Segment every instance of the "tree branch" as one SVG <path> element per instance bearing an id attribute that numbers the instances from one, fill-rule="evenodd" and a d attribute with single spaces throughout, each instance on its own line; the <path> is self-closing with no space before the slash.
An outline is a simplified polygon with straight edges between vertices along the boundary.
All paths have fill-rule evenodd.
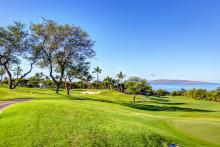
<path id="1" fill-rule="evenodd" d="M 33 70 L 33 65 L 38 61 L 36 59 L 31 63 L 30 70 L 28 71 L 20 77 L 13 87 L 13 89 L 15 89 L 22 79 L 28 75 L 30 72 L 31 74 L 32 68 Z"/>

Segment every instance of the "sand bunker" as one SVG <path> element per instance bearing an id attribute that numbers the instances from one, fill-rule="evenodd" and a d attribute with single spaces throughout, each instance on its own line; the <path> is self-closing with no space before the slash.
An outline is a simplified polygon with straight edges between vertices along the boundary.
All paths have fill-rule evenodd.
<path id="1" fill-rule="evenodd" d="M 84 94 L 100 94 L 102 92 L 98 91 L 100 92 L 95 92 L 89 91 L 91 92 L 88 91 L 86 92 L 81 92 Z"/>

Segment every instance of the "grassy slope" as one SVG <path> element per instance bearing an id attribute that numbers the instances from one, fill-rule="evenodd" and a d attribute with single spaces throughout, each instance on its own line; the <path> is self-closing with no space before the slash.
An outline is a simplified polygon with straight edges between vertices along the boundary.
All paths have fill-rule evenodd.
<path id="1" fill-rule="evenodd" d="M 5 88 L 0 88 L 0 100 L 16 98 L 33 98 L 33 100 L 28 102 L 15 104 L 8 107 L 1 112 L 0 117 L 0 146 L 90 146 L 161 146 L 167 143 L 175 143 L 184 146 L 213 146 L 220 146 L 220 103 L 193 100 L 189 98 L 179 97 L 158 98 L 152 97 L 149 98 L 141 96 L 138 97 L 139 104 L 134 104 L 131 102 L 131 96 L 110 91 L 103 91 L 99 94 L 93 95 L 88 95 L 84 94 L 79 90 L 72 91 L 71 96 L 65 96 L 64 91 L 59 95 L 54 94 L 53 90 L 41 89 L 34 89 L 20 88 L 10 91 Z"/>

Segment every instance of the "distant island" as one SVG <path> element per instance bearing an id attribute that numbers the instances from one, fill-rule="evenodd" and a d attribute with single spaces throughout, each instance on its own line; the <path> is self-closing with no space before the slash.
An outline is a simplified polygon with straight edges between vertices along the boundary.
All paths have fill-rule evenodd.
<path id="1" fill-rule="evenodd" d="M 218 84 L 216 83 L 206 82 L 198 81 L 184 80 L 175 80 L 163 79 L 160 79 L 156 80 L 152 80 L 148 82 L 151 84 L 187 84 L 191 85 L 196 84 Z"/>

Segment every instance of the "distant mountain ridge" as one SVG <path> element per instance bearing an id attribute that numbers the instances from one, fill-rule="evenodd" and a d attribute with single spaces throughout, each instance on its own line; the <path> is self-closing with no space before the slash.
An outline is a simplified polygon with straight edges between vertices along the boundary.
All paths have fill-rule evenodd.
<path id="1" fill-rule="evenodd" d="M 175 80 L 163 79 L 159 79 L 157 80 L 152 80 L 148 82 L 151 84 L 218 84 L 216 83 L 206 82 L 198 81 L 184 80 Z"/>

